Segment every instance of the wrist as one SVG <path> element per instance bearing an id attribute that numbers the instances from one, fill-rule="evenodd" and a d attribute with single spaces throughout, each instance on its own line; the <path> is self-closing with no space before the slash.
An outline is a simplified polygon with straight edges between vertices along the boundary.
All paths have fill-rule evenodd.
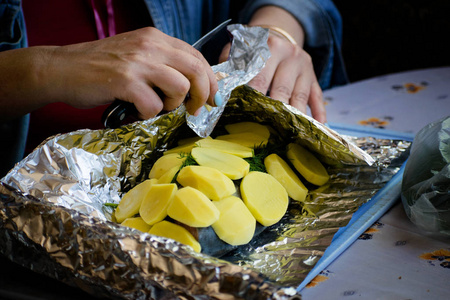
<path id="1" fill-rule="evenodd" d="M 271 34 L 276 35 L 285 39 L 291 42 L 295 40 L 295 43 L 301 47 L 303 47 L 304 39 L 304 31 L 301 25 L 298 21 L 292 14 L 285 10 L 281 8 L 274 6 L 264 6 L 256 10 L 248 24 L 250 26 L 257 26 L 264 27 L 269 29 Z"/>
<path id="2" fill-rule="evenodd" d="M 297 45 L 297 42 L 292 35 L 291 35 L 286 31 L 281 28 L 271 25 L 267 25 L 263 24 L 261 25 L 255 25 L 253 26 L 269 29 L 269 33 L 275 35 L 284 39 L 288 41 L 294 45 Z"/>

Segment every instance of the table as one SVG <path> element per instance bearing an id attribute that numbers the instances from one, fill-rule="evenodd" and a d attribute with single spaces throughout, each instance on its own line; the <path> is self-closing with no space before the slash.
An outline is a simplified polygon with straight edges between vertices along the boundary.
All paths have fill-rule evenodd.
<path id="1" fill-rule="evenodd" d="M 321 270 L 319 274 L 300 291 L 304 299 L 449 299 L 447 288 L 450 278 L 450 238 L 431 234 L 418 229 L 407 217 L 399 198 L 394 198 L 392 202 L 393 206 L 332 262 Z M 328 120 L 331 127 L 341 133 L 356 136 L 374 136 L 382 138 L 395 138 L 412 140 L 417 132 L 427 124 L 450 114 L 450 67 L 437 68 L 398 73 L 370 79 L 323 92 L 327 103 Z"/>

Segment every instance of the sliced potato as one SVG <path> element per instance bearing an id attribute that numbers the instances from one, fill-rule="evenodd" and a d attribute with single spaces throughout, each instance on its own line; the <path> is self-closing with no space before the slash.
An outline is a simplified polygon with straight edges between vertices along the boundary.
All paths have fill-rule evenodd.
<path id="1" fill-rule="evenodd" d="M 180 168 L 177 166 L 175 166 L 165 172 L 164 174 L 157 179 L 157 183 L 161 184 L 165 184 L 172 183 L 176 175 Z"/>
<path id="2" fill-rule="evenodd" d="M 226 153 L 213 149 L 198 147 L 192 149 L 191 154 L 199 165 L 214 168 L 218 170 L 224 174 L 231 179 L 234 180 L 240 179 L 246 175 L 249 171 L 250 166 L 249 163 L 242 158 Z"/>
<path id="3" fill-rule="evenodd" d="M 255 122 L 246 121 L 242 122 L 241 122 L 229 124 L 225 125 L 225 129 L 226 129 L 228 133 L 233 134 L 237 133 L 250 132 L 256 134 L 265 138 L 265 139 L 269 139 L 270 135 L 270 131 L 268 127 L 264 125 Z"/>
<path id="4" fill-rule="evenodd" d="M 203 138 L 199 136 L 193 136 L 195 137 L 183 138 L 185 139 L 180 139 L 177 144 L 180 146 L 194 143 L 194 144 L 198 142 L 199 140 L 208 139 L 213 139 L 210 136 Z"/>
<path id="5" fill-rule="evenodd" d="M 278 222 L 283 216 L 286 213 L 289 202 L 287 191 L 272 175 L 265 173 L 256 171 L 252 171 L 245 176 L 241 182 L 240 189 L 242 198 L 245 204 L 258 222 L 265 226 L 269 226 Z"/>
<path id="6" fill-rule="evenodd" d="M 213 202 L 220 212 L 219 220 L 212 224 L 212 227 L 219 238 L 230 245 L 241 245 L 249 243 L 255 234 L 256 220 L 241 199 L 235 196 L 230 196 L 217 201 Z"/>
<path id="7" fill-rule="evenodd" d="M 309 182 L 315 185 L 320 186 L 326 183 L 329 179 L 329 175 L 327 171 L 319 159 L 314 156 L 310 151 L 303 147 L 295 143 L 290 143 L 287 147 L 287 156 L 292 164 L 299 173 Z"/>
<path id="8" fill-rule="evenodd" d="M 148 233 L 151 234 L 172 239 L 182 244 L 190 246 L 197 252 L 200 253 L 201 251 L 201 245 L 187 229 L 179 225 L 172 223 L 168 221 L 164 220 L 152 226 Z"/>
<path id="9" fill-rule="evenodd" d="M 189 186 L 197 189 L 204 193 L 209 199 L 217 201 L 218 200 L 231 195 L 236 192 L 236 188 L 232 180 L 216 169 L 210 167 L 202 166 L 195 166 L 193 165 L 184 167 L 179 173 L 177 177 L 177 181 L 183 186 Z"/>
<path id="10" fill-rule="evenodd" d="M 157 159 L 155 163 L 153 165 L 151 169 L 149 174 L 149 178 L 155 178 L 159 179 L 161 176 L 174 167 L 178 166 L 178 170 L 181 167 L 184 162 L 186 158 L 187 157 L 185 157 L 178 153 L 169 153 L 171 154 L 164 155 Z"/>
<path id="11" fill-rule="evenodd" d="M 117 222 L 121 223 L 127 218 L 134 217 L 139 211 L 140 206 L 143 200 L 147 197 L 152 184 L 153 184 L 157 181 L 154 179 L 148 179 L 143 182 L 138 184 L 127 192 L 122 198 L 114 213 Z"/>
<path id="12" fill-rule="evenodd" d="M 239 144 L 228 141 L 223 140 L 211 139 L 198 140 L 197 144 L 199 147 L 216 149 L 216 150 L 230 154 L 243 158 L 252 157 L 253 155 L 253 149 Z"/>
<path id="13" fill-rule="evenodd" d="M 194 227 L 207 227 L 214 223 L 219 217 L 220 213 L 217 208 L 213 205 L 211 200 L 204 194 L 195 188 L 189 187 L 183 187 L 176 192 L 167 210 L 168 215 L 173 219 L 189 226 Z"/>
<path id="14" fill-rule="evenodd" d="M 240 133 L 237 133 L 221 135 L 216 137 L 216 139 L 220 140 L 224 140 L 232 142 L 248 147 L 253 148 L 266 145 L 268 143 L 268 139 L 264 137 L 254 133 L 250 132 L 244 132 Z"/>
<path id="15" fill-rule="evenodd" d="M 173 183 L 167 184 L 153 184 L 150 188 L 148 195 L 142 202 L 139 211 L 139 213 L 142 218 L 147 224 L 152 225 L 163 220 L 167 215 L 167 209 L 173 198 L 177 190 L 177 185 Z"/>
<path id="16" fill-rule="evenodd" d="M 151 226 L 152 225 L 147 224 L 141 217 L 132 217 L 124 220 L 121 224 L 121 225 L 139 230 L 143 232 L 147 232 L 150 230 Z"/>
<path id="17" fill-rule="evenodd" d="M 178 154 L 185 153 L 190 153 L 192 149 L 192 148 L 196 147 L 196 141 L 193 141 L 188 143 L 180 145 L 176 147 L 169 149 L 162 154 L 165 155 L 176 153 Z"/>
<path id="18" fill-rule="evenodd" d="M 281 157 L 274 153 L 267 156 L 264 160 L 264 164 L 268 173 L 277 179 L 286 190 L 290 198 L 297 201 L 304 201 L 307 195 L 308 190 L 301 181 L 297 175 L 287 163 Z"/>

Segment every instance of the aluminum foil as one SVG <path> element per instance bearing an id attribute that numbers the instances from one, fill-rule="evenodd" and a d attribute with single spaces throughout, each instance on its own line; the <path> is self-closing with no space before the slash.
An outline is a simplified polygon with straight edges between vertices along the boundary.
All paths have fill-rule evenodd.
<path id="1" fill-rule="evenodd" d="M 324 252 L 338 228 L 346 225 L 352 214 L 362 204 L 368 201 L 398 170 L 399 163 L 404 160 L 408 142 L 343 137 L 286 104 L 269 98 L 243 85 L 234 89 L 212 127 L 219 131 L 225 124 L 242 120 L 260 122 L 270 125 L 283 140 L 298 142 L 316 153 L 327 166 L 332 179 L 326 185 L 310 191 L 305 205 L 292 203 L 287 214 L 280 223 L 268 228 L 248 245 L 238 248 L 221 259 L 197 253 L 190 248 L 168 239 L 149 235 L 111 222 L 111 210 L 105 203 L 119 203 L 122 194 L 146 178 L 152 165 L 163 151 L 174 146 L 179 139 L 199 134 L 190 126 L 184 105 L 168 114 L 115 129 L 95 130 L 81 130 L 49 138 L 4 177 L 0 185 L 0 251 L 11 260 L 26 267 L 82 289 L 94 295 L 119 299 L 232 299 L 292 299 L 301 298 L 295 289 Z"/>
<path id="2" fill-rule="evenodd" d="M 280 223 L 269 228 L 249 245 L 238 248 L 225 257 L 217 258 L 193 252 L 190 248 L 167 239 L 153 236 L 109 222 L 110 212 L 103 204 L 107 202 L 118 202 L 122 193 L 147 177 L 150 167 L 162 151 L 173 146 L 179 138 L 196 135 L 186 124 L 185 112 L 182 108 L 152 120 L 138 122 L 113 130 L 82 130 L 54 137 L 47 141 L 21 162 L 2 180 L 0 210 L 0 251 L 13 261 L 57 279 L 77 286 L 92 294 L 121 299 L 148 299 L 193 298 L 227 299 L 232 298 L 255 299 L 294 299 L 300 297 L 295 289 L 321 256 L 338 228 L 346 225 L 354 211 L 373 196 L 398 171 L 398 163 L 408 148 L 408 142 L 370 139 L 350 139 L 318 126 L 307 117 L 280 102 L 263 96 L 245 85 L 234 90 L 217 125 L 217 131 L 225 124 L 242 120 L 251 120 L 268 124 L 284 139 L 299 142 L 313 150 L 325 160 L 333 163 L 327 166 L 332 179 L 324 186 L 311 191 L 304 206 L 292 202 L 287 214 Z"/>
<path id="3" fill-rule="evenodd" d="M 204 106 L 198 116 L 187 114 L 187 122 L 189 126 L 198 136 L 205 137 L 210 135 L 218 121 L 224 109 L 232 91 L 238 86 L 248 83 L 253 77 L 257 75 L 264 66 L 270 56 L 270 52 L 267 43 L 269 32 L 267 29 L 259 27 L 249 27 L 239 24 L 236 24 L 227 26 L 228 31 L 232 34 L 233 40 L 230 51 L 230 55 L 227 61 L 212 67 L 212 68 L 218 80 L 219 92 L 224 100 L 224 104 L 218 107 Z"/>

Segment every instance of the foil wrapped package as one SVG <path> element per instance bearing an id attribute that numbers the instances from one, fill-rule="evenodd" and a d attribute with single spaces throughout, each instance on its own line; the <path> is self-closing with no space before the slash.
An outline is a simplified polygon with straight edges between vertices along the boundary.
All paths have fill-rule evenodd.
<path id="1" fill-rule="evenodd" d="M 81 130 L 49 138 L 10 171 L 0 182 L 0 252 L 11 260 L 26 267 L 82 289 L 94 295 L 118 299 L 298 299 L 302 296 L 295 289 L 319 259 L 339 228 L 346 225 L 354 212 L 388 182 L 405 158 L 410 143 L 399 141 L 344 137 L 286 104 L 269 98 L 245 85 L 230 84 L 230 93 L 223 88 L 227 101 L 225 107 L 212 110 L 205 108 L 198 119 L 187 114 L 184 106 L 150 120 L 136 122 L 116 129 L 94 130 Z M 147 178 L 152 165 L 164 151 L 174 146 L 179 139 L 196 135 L 205 136 L 227 124 L 244 120 L 268 124 L 284 140 L 299 143 L 314 152 L 326 165 L 331 178 L 327 184 L 310 192 L 304 204 L 292 203 L 282 221 L 270 227 L 247 245 L 237 248 L 220 258 L 194 252 L 191 248 L 169 239 L 154 236 L 111 222 L 112 209 L 105 203 L 118 203 L 123 193 Z M 231 81 L 232 71 L 223 76 Z"/>
<path id="2" fill-rule="evenodd" d="M 110 221 L 110 210 L 104 204 L 108 202 L 119 202 L 121 193 L 145 179 L 152 164 L 161 153 L 175 144 L 179 138 L 196 135 L 187 124 L 183 107 L 152 120 L 138 122 L 113 130 L 82 130 L 57 136 L 47 141 L 21 162 L 4 178 L 1 185 L 0 222 L 1 252 L 15 262 L 81 288 L 92 294 L 122 299 L 159 299 L 193 297 L 217 299 L 241 298 L 246 299 L 294 299 L 300 296 L 295 289 L 321 256 L 339 227 L 344 226 L 360 205 L 368 201 L 398 170 L 398 164 L 409 145 L 405 142 L 352 139 L 342 137 L 279 101 L 272 100 L 246 86 L 240 86 L 233 91 L 217 125 L 246 120 L 270 124 L 283 138 L 304 144 L 327 162 L 331 178 L 328 184 L 310 192 L 304 207 L 294 202 L 280 223 L 271 227 L 249 244 L 237 249 L 221 259 L 194 252 L 191 248 L 168 239 L 158 237 L 127 228 Z"/>

